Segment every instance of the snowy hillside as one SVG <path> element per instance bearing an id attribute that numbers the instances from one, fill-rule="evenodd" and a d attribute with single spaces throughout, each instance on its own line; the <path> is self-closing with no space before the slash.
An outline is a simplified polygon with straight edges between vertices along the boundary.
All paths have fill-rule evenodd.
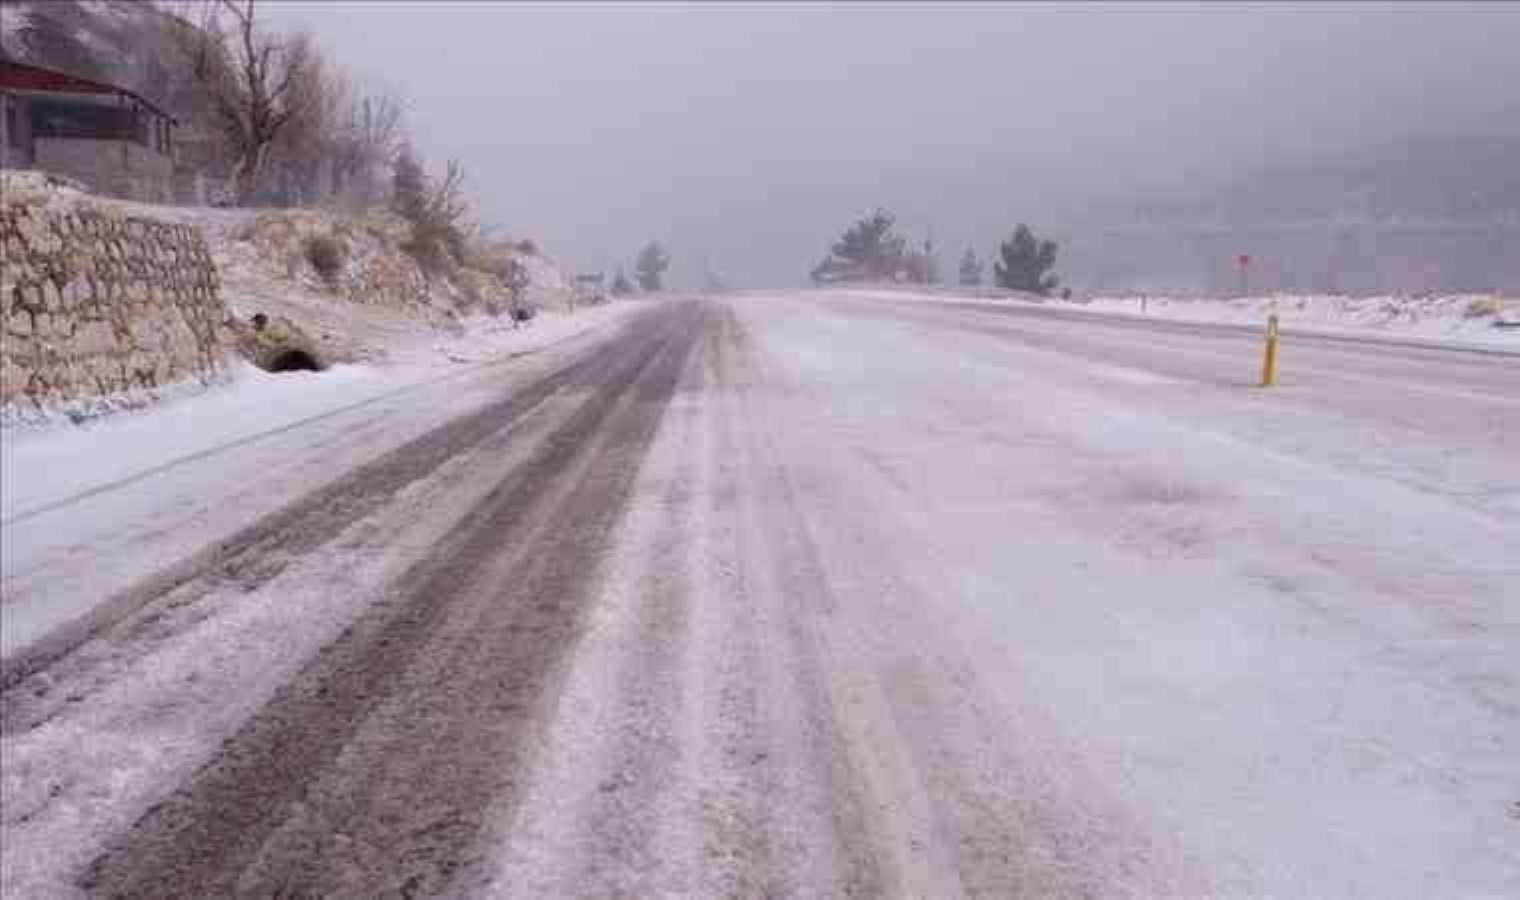
<path id="1" fill-rule="evenodd" d="M 1274 313 L 1285 326 L 1325 330 L 1375 332 L 1423 338 L 1520 347 L 1520 301 L 1491 295 L 1451 295 L 1350 297 L 1326 295 L 1291 295 L 1229 299 L 1180 299 L 1164 297 L 1098 297 L 1081 308 L 1105 313 L 1136 314 L 1187 321 L 1260 324 Z"/>

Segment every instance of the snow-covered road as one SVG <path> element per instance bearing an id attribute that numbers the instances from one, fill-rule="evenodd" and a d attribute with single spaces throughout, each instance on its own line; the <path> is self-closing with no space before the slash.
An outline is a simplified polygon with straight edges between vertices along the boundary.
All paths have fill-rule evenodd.
<path id="1" fill-rule="evenodd" d="M 321 418 L 260 446 L 272 466 L 280 447 L 305 447 L 257 485 L 298 485 L 256 504 L 251 484 L 226 484 L 225 510 L 249 503 L 234 538 L 207 546 L 172 526 L 171 482 L 142 522 L 119 511 L 95 569 L 86 546 L 65 566 L 56 528 L 28 543 L 50 514 L 14 510 L 7 547 L 39 547 L 52 569 L 6 568 L 28 597 L 109 598 L 116 607 L 19 650 L 4 695 L 2 892 L 211 895 L 700 896 L 1517 896 L 1520 885 L 1520 357 L 1285 334 L 1278 388 L 1254 387 L 1260 340 L 1237 329 L 812 292 L 642 304 L 622 329 L 571 341 L 532 360 L 383 400 L 388 415 Z M 128 507 L 153 478 L 74 499 L 71 509 Z"/>

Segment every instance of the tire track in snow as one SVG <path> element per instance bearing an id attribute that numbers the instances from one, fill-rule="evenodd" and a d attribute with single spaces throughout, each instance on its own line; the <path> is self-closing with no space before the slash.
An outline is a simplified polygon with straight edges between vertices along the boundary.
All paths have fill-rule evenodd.
<path id="1" fill-rule="evenodd" d="M 581 579 L 599 552 L 631 479 L 626 474 L 648 444 L 691 341 L 691 317 L 676 307 L 655 334 L 629 341 L 578 376 L 596 392 L 522 469 L 497 486 L 435 554 L 402 578 L 389 601 L 378 604 L 281 691 L 179 792 L 153 810 L 90 867 L 82 882 L 91 892 L 116 896 L 257 894 L 359 896 L 439 890 L 468 863 L 463 857 L 490 799 L 515 785 L 515 765 L 524 762 L 558 659 L 574 637 L 582 605 Z"/>
<path id="2" fill-rule="evenodd" d="M 49 502 L 20 510 L 0 521 L 0 525 L 11 526 L 126 486 L 232 450 L 254 444 L 307 426 L 311 424 L 392 400 L 462 378 L 478 375 L 481 370 L 504 365 L 541 352 L 546 348 L 535 348 L 506 354 L 501 358 L 474 364 L 438 377 L 409 384 L 357 401 L 317 413 L 280 426 L 262 431 L 175 458 Z"/>
<path id="3" fill-rule="evenodd" d="M 684 424 L 701 415 L 697 399 L 685 385 L 686 377 L 699 363 L 706 340 L 702 337 L 682 376 L 681 385 L 637 474 L 633 497 L 617 525 L 619 535 L 596 581 L 586 634 L 577 643 L 543 743 L 555 749 L 530 770 L 520 803 L 502 804 L 493 817 L 501 824 L 481 837 L 480 854 L 501 860 L 475 884 L 455 883 L 454 893 L 552 896 L 690 894 L 694 892 L 684 846 L 662 842 L 660 824 L 688 812 L 689 786 L 684 779 L 692 746 L 684 727 L 701 698 L 702 678 L 689 679 L 692 656 L 700 652 L 701 634 L 696 622 L 698 593 L 688 561 L 700 552 L 701 532 L 692 527 L 703 490 L 701 457 L 692 450 L 700 431 Z"/>
<path id="4" fill-rule="evenodd" d="M 597 381 L 593 373 L 606 369 L 605 359 L 594 356 L 562 366 L 510 396 L 415 439 L 245 527 L 227 539 L 173 565 L 103 601 L 85 616 L 60 628 L 0 664 L 0 723 L 8 733 L 28 725 L 16 718 L 13 689 L 30 676 L 42 670 L 146 606 L 174 592 L 187 589 L 200 596 L 231 580 L 250 591 L 269 581 L 284 567 L 280 559 L 298 556 L 321 546 L 348 526 L 385 505 L 396 492 L 427 476 L 450 458 L 477 445 L 528 414 L 542 402 L 577 381 Z M 207 453 L 230 449 L 231 444 Z M 181 596 L 176 603 L 192 602 Z"/>
<path id="5" fill-rule="evenodd" d="M 883 842 L 881 815 L 894 807 L 861 773 L 870 752 L 859 744 L 859 728 L 841 719 L 842 702 L 827 679 L 840 669 L 816 628 L 834 606 L 796 514 L 794 491 L 768 445 L 754 436 L 756 410 L 745 396 L 755 386 L 731 309 L 713 321 L 646 462 L 615 553 L 604 571 L 595 626 L 574 657 L 559 711 L 543 741 L 558 751 L 534 767 L 524 803 L 511 811 L 501 837 L 481 851 L 501 858 L 495 876 L 458 890 L 502 895 L 871 896 L 901 890 L 903 864 Z"/>

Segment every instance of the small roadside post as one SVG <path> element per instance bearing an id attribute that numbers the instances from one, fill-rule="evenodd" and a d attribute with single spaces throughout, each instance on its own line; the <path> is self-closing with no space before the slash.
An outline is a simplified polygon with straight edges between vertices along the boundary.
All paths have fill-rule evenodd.
<path id="1" fill-rule="evenodd" d="M 507 282 L 510 299 L 510 312 L 514 329 L 520 328 L 523 318 L 529 314 L 527 291 L 530 280 L 526 266 L 514 258 L 508 260 L 506 268 Z"/>
<path id="2" fill-rule="evenodd" d="M 1275 382 L 1276 357 L 1279 338 L 1279 319 L 1275 313 L 1269 316 L 1266 329 L 1261 381 L 1261 387 L 1271 387 Z"/>

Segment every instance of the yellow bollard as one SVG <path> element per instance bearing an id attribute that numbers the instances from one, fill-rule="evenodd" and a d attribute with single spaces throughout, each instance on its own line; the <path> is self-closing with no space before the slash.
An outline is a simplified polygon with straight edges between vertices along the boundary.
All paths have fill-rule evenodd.
<path id="1" fill-rule="evenodd" d="M 1269 316 L 1266 333 L 1262 371 L 1261 385 L 1265 387 L 1272 386 L 1275 382 L 1276 359 L 1278 342 L 1278 316 L 1274 314 Z"/>

